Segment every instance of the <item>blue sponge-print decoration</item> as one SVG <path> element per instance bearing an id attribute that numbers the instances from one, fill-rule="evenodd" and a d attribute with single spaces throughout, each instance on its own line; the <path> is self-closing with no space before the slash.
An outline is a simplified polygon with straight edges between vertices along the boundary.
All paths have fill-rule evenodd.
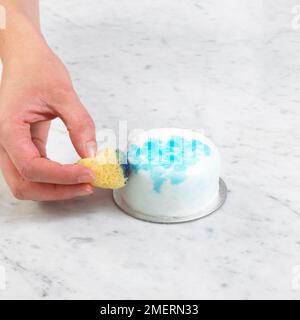
<path id="1" fill-rule="evenodd" d="M 174 185 L 182 183 L 186 177 L 185 172 L 188 167 L 196 164 L 201 158 L 211 156 L 211 148 L 207 145 L 196 139 L 189 140 L 179 136 L 174 136 L 164 143 L 162 140 L 153 138 L 148 140 L 141 146 L 132 144 L 128 152 L 128 157 L 130 164 L 130 169 L 133 173 L 137 173 L 140 170 L 148 171 L 152 179 L 155 192 L 159 193 L 164 182 L 168 181 Z"/>

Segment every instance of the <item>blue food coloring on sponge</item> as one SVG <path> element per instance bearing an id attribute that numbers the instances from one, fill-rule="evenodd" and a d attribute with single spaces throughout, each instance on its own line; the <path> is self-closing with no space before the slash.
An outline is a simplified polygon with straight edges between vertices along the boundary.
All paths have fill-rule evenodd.
<path id="1" fill-rule="evenodd" d="M 187 168 L 196 164 L 201 158 L 211 156 L 211 148 L 207 145 L 196 139 L 189 140 L 179 136 L 172 136 L 169 140 L 164 142 L 160 139 L 152 138 L 148 140 L 141 146 L 133 144 L 129 147 L 128 156 L 131 172 L 136 173 L 141 170 L 143 170 L 149 173 L 153 182 L 153 188 L 155 192 L 159 193 L 163 184 L 167 181 L 174 185 L 177 185 L 183 182 L 186 178 L 185 172 Z"/>

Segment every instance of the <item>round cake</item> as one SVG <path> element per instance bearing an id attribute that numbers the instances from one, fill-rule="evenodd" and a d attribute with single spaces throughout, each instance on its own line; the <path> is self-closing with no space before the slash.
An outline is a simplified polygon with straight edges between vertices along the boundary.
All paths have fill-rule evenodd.
<path id="1" fill-rule="evenodd" d="M 167 128 L 145 131 L 134 135 L 130 139 L 128 149 L 129 178 L 126 186 L 118 191 L 118 195 L 130 210 L 146 216 L 165 217 L 182 217 L 194 215 L 212 204 L 219 195 L 220 157 L 216 146 L 207 138 L 199 132 L 182 129 Z"/>

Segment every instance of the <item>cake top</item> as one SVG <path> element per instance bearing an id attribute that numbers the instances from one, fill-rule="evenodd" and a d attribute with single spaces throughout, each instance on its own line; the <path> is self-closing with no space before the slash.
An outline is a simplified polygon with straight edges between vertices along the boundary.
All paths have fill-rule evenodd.
<path id="1" fill-rule="evenodd" d="M 215 147 L 209 140 L 199 133 L 188 130 L 180 129 L 154 129 L 140 134 L 133 138 L 128 151 L 128 160 L 130 165 L 130 169 L 135 173 L 142 171 L 149 173 L 153 181 L 153 187 L 156 192 L 160 192 L 162 186 L 167 180 L 173 185 L 182 183 L 187 177 L 188 173 L 204 165 L 206 160 L 214 155 Z"/>

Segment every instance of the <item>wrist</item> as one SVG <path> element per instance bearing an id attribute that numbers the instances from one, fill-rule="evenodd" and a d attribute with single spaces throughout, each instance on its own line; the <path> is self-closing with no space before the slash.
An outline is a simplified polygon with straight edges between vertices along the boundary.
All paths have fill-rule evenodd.
<path id="1" fill-rule="evenodd" d="M 6 25 L 5 29 L 0 31 L 0 56 L 2 61 L 4 65 L 12 60 L 19 58 L 21 54 L 28 57 L 32 54 L 33 49 L 32 48 L 38 45 L 45 45 L 45 41 L 41 33 L 39 26 L 25 15 L 24 13 L 15 11 L 11 14 L 8 14 Z"/>

